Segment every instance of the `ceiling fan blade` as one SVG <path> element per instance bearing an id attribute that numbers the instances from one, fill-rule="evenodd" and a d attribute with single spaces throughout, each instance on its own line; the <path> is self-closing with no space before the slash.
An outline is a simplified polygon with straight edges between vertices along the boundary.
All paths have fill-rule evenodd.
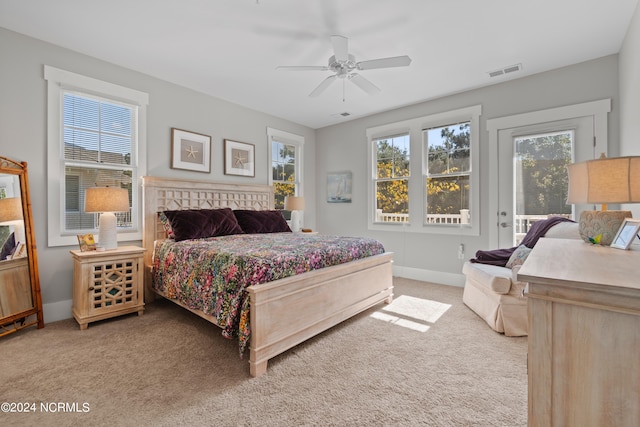
<path id="1" fill-rule="evenodd" d="M 333 75 L 328 77 L 319 84 L 309 95 L 309 97 L 316 97 L 322 93 L 335 79 L 338 76 L 334 75 Z"/>
<path id="2" fill-rule="evenodd" d="M 375 95 L 381 91 L 380 89 L 368 80 L 359 74 L 355 73 L 349 75 L 349 79 L 360 88 L 367 93 L 371 95 Z"/>
<path id="3" fill-rule="evenodd" d="M 279 70 L 296 71 L 328 71 L 330 67 L 326 66 L 279 66 L 275 68 Z"/>
<path id="4" fill-rule="evenodd" d="M 348 61 L 348 40 L 346 37 L 338 35 L 332 35 L 331 37 L 335 58 L 338 61 Z"/>
<path id="5" fill-rule="evenodd" d="M 410 57 L 406 55 L 402 56 L 392 57 L 364 61 L 358 62 L 356 66 L 358 70 L 364 70 L 384 68 L 398 67 L 407 66 L 411 63 Z"/>

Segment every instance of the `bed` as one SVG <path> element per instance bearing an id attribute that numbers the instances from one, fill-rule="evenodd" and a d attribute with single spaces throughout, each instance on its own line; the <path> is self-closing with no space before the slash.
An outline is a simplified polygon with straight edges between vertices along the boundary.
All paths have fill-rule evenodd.
<path id="1" fill-rule="evenodd" d="M 340 264 L 314 270 L 247 287 L 248 303 L 248 322 L 250 326 L 249 353 L 250 374 L 255 377 L 265 373 L 269 359 L 353 316 L 379 303 L 391 303 L 393 296 L 392 269 L 392 253 L 384 252 Z M 153 264 L 153 255 L 157 245 L 162 245 L 167 238 L 166 231 L 159 214 L 165 211 L 225 209 L 260 211 L 272 210 L 274 205 L 273 189 L 269 186 L 219 183 L 207 181 L 183 180 L 154 177 L 143 177 L 143 245 L 145 249 L 145 300 L 150 301 L 155 294 L 166 298 L 224 329 L 227 325 L 221 325 L 218 318 L 188 303 L 182 302 L 160 285 L 156 290 L 152 285 L 154 275 Z M 233 240 L 253 240 L 259 237 L 236 236 Z M 296 239 L 307 238 L 297 233 L 288 233 Z"/>

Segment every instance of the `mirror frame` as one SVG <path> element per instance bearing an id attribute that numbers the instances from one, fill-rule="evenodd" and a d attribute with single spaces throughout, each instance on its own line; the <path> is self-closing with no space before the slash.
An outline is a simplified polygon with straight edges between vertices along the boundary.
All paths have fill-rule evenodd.
<path id="1" fill-rule="evenodd" d="M 44 323 L 40 287 L 36 245 L 28 180 L 27 162 L 19 162 L 0 156 L 0 173 L 17 175 L 19 179 L 22 205 L 28 263 L 33 307 L 4 317 L 0 318 L 0 337 L 9 334 L 30 326 L 37 325 L 37 329 L 44 328 Z M 29 319 L 33 315 L 37 316 L 35 320 Z"/>

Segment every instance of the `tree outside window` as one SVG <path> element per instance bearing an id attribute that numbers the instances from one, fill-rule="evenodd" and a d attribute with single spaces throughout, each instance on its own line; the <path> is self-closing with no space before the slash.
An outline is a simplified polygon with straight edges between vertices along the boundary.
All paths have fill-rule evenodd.
<path id="1" fill-rule="evenodd" d="M 275 208 L 280 210 L 284 209 L 284 200 L 286 196 L 294 196 L 296 192 L 296 146 L 276 141 L 272 141 L 272 178 L 274 190 L 275 204 Z"/>
<path id="2" fill-rule="evenodd" d="M 410 174 L 410 141 L 409 134 L 379 139 L 374 141 L 376 152 L 376 176 L 375 180 L 376 202 L 376 222 L 409 222 L 409 204 L 408 185 Z"/>
<path id="3" fill-rule="evenodd" d="M 471 166 L 470 147 L 470 122 L 449 125 L 431 128 L 424 131 L 426 162 L 425 186 L 426 192 L 426 223 L 469 223 L 469 197 Z"/>
<path id="4" fill-rule="evenodd" d="M 516 193 L 516 214 L 528 216 L 565 215 L 571 215 L 572 207 L 566 203 L 568 188 L 568 182 L 567 165 L 571 163 L 572 156 L 573 134 L 572 130 L 548 134 L 523 136 L 515 139 L 516 149 L 516 166 L 518 187 Z"/>

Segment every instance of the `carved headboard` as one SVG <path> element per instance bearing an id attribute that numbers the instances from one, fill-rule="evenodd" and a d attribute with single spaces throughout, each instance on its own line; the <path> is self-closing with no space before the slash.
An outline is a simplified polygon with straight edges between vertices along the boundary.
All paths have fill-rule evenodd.
<path id="1" fill-rule="evenodd" d="M 142 178 L 143 210 L 143 246 L 147 250 L 145 254 L 145 269 L 150 268 L 155 240 L 166 238 L 165 230 L 158 218 L 158 213 L 167 210 L 206 209 L 230 208 L 235 209 L 261 210 L 274 209 L 274 197 L 273 188 L 268 185 L 253 185 L 222 183 L 208 181 L 173 179 L 147 176 Z"/>

